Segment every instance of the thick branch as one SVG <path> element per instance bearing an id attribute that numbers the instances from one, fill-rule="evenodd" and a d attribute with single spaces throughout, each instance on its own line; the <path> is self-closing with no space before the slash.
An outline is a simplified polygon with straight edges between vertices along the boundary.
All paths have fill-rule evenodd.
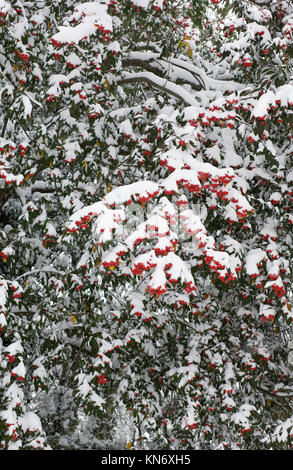
<path id="1" fill-rule="evenodd" d="M 163 78 L 164 76 L 163 67 L 160 65 L 164 64 L 166 68 L 171 65 L 175 65 L 176 68 L 184 70 L 188 74 L 193 76 L 189 78 L 185 76 L 184 77 L 177 77 L 176 82 L 182 84 L 186 83 L 190 85 L 194 89 L 198 91 L 205 87 L 203 83 L 199 78 L 194 77 L 191 71 L 186 68 L 182 66 L 179 67 L 171 62 L 169 63 L 163 61 L 145 60 L 139 58 L 131 57 L 123 60 L 122 63 L 123 68 L 132 67 L 138 67 L 142 69 L 146 70 L 159 76 Z"/>
<path id="2" fill-rule="evenodd" d="M 195 91 L 206 90 L 227 90 L 232 91 L 241 90 L 248 87 L 248 84 L 244 85 L 229 79 L 216 79 L 209 76 L 206 73 L 202 68 L 184 60 L 172 57 L 166 60 L 158 58 L 160 54 L 148 51 L 144 52 L 136 51 L 131 51 L 122 62 L 123 67 L 138 67 L 149 72 L 154 75 L 165 79 L 172 83 L 179 85 L 186 84 L 190 85 Z M 190 104 L 190 100 L 182 100 L 189 104 Z"/>
<path id="3" fill-rule="evenodd" d="M 198 104 L 195 98 L 181 86 L 177 85 L 172 82 L 157 75 L 151 72 L 145 72 L 131 73 L 125 72 L 123 78 L 116 83 L 121 84 L 140 82 L 146 82 L 150 85 L 162 91 L 163 92 L 173 96 L 177 99 L 184 102 L 187 105 L 195 106 Z"/>

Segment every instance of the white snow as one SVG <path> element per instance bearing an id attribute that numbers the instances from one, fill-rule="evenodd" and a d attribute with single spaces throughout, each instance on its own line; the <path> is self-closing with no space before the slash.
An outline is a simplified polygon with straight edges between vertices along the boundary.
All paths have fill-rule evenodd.
<path id="1" fill-rule="evenodd" d="M 11 3 L 9 3 L 4 0 L 0 0 L 0 12 L 4 13 L 2 14 L 7 14 L 12 8 L 10 4 Z"/>
<path id="2" fill-rule="evenodd" d="M 143 198 L 149 199 L 150 196 L 158 192 L 159 188 L 158 184 L 152 181 L 146 180 L 139 181 L 128 185 L 121 186 L 116 188 L 110 192 L 104 197 L 104 201 L 110 206 L 114 204 L 119 204 L 124 203 L 128 201 L 133 197 L 136 199 Z"/>
<path id="3" fill-rule="evenodd" d="M 226 382 L 230 381 L 232 378 L 233 380 L 235 379 L 235 375 L 233 365 L 231 361 L 228 361 L 225 366 L 225 370 L 224 377 Z"/>
<path id="4" fill-rule="evenodd" d="M 138 7 L 146 9 L 148 8 L 150 1 L 151 0 L 132 0 L 132 3 Z"/>
<path id="5" fill-rule="evenodd" d="M 252 112 L 252 116 L 256 117 L 263 117 L 267 116 L 267 114 L 270 108 L 271 104 L 275 102 L 275 93 L 270 90 L 268 91 L 262 95 L 256 103 L 254 108 Z"/>
<path id="6" fill-rule="evenodd" d="M 69 17 L 68 21 L 81 18 L 81 22 L 75 26 L 59 26 L 59 31 L 51 38 L 58 43 L 66 43 L 70 44 L 74 43 L 76 44 L 84 38 L 96 33 L 98 26 L 103 27 L 104 31 L 112 31 L 112 18 L 107 12 L 107 5 L 96 1 L 97 2 L 88 2 L 78 5 L 71 17 Z"/>
<path id="7" fill-rule="evenodd" d="M 257 265 L 267 258 L 267 255 L 265 251 L 260 248 L 256 248 L 249 251 L 246 256 L 246 270 L 248 275 L 259 275 L 259 270 Z"/>
<path id="8" fill-rule="evenodd" d="M 6 347 L 4 351 L 11 355 L 14 355 L 23 353 L 23 348 L 20 341 L 18 340 Z"/>
<path id="9" fill-rule="evenodd" d="M 123 72 L 123 77 L 131 81 L 136 81 L 144 80 L 151 83 L 153 86 L 157 86 L 159 89 L 164 90 L 164 89 L 168 92 L 179 98 L 187 104 L 196 106 L 197 100 L 193 96 L 193 95 L 186 90 L 181 86 L 174 83 L 164 78 L 162 78 L 151 72 L 144 71 L 142 72 Z"/>
<path id="10" fill-rule="evenodd" d="M 0 312 L 5 310 L 6 300 L 7 302 L 8 290 L 8 286 L 6 280 L 5 280 L 2 278 L 0 278 Z M 1 313 L 2 317 L 1 323 L 3 326 L 6 324 L 6 320 L 4 315 L 5 314 Z"/>
<path id="11" fill-rule="evenodd" d="M 286 107 L 290 104 L 292 105 L 293 103 L 293 85 L 289 84 L 285 84 L 277 89 L 276 92 L 275 97 L 275 101 L 280 100 L 281 104 L 281 106 Z"/>
<path id="12" fill-rule="evenodd" d="M 30 411 L 28 411 L 24 416 L 20 416 L 18 420 L 19 423 L 23 431 L 25 432 L 29 430 L 32 431 L 36 431 L 40 432 L 42 431 L 42 427 L 40 419 L 34 412 Z"/>
<path id="13" fill-rule="evenodd" d="M 24 116 L 31 116 L 32 109 L 32 105 L 30 100 L 28 96 L 24 95 L 22 95 L 22 99 L 24 107 Z"/>
<path id="14" fill-rule="evenodd" d="M 18 365 L 11 370 L 11 374 L 15 374 L 15 376 L 19 377 L 24 378 L 26 374 L 26 367 L 24 365 L 23 361 L 20 361 Z"/>

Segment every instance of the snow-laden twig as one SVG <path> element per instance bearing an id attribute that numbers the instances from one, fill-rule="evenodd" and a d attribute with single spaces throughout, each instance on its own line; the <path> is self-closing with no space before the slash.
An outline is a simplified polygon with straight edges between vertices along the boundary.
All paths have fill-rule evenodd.
<path id="1" fill-rule="evenodd" d="M 62 275 L 65 275 L 65 272 L 56 270 L 56 269 L 48 267 L 44 267 L 46 268 L 31 270 L 33 271 L 29 271 L 25 273 L 24 273 L 16 278 L 14 279 L 17 280 L 18 280 L 22 278 L 23 277 L 28 276 L 32 274 L 35 274 L 41 272 L 45 272 L 43 273 L 49 272 Z"/>

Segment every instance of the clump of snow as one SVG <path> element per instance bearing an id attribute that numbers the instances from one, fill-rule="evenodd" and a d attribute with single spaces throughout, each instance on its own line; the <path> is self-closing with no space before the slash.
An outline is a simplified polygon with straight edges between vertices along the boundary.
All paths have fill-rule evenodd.
<path id="1" fill-rule="evenodd" d="M 2 15 L 5 15 L 12 9 L 10 3 L 9 3 L 4 0 L 0 0 L 0 12 L 4 14 Z"/>
<path id="2" fill-rule="evenodd" d="M 137 5 L 135 6 L 146 9 L 148 8 L 150 1 L 151 0 L 132 0 L 133 5 Z"/>
<path id="3" fill-rule="evenodd" d="M 120 204 L 125 203 L 129 201 L 133 198 L 139 202 L 148 201 L 152 196 L 159 193 L 159 185 L 151 181 L 145 180 L 134 183 L 116 188 L 107 194 L 104 198 L 105 202 L 110 206 L 114 204 Z"/>
<path id="4" fill-rule="evenodd" d="M 20 425 L 24 432 L 30 431 L 31 432 L 42 432 L 42 427 L 41 422 L 39 418 L 34 412 L 30 411 L 23 416 L 19 417 L 18 421 Z"/>
<path id="5" fill-rule="evenodd" d="M 76 44 L 83 39 L 96 33 L 98 27 L 102 28 L 104 32 L 112 32 L 112 17 L 107 12 L 107 5 L 101 3 L 96 1 L 97 2 L 86 2 L 77 6 L 74 13 L 69 17 L 68 21 L 81 19 L 80 23 L 75 26 L 59 26 L 59 32 L 52 37 L 52 42 L 56 44 Z"/>
<path id="6" fill-rule="evenodd" d="M 255 276 L 259 275 L 258 263 L 259 264 L 260 263 L 267 258 L 267 255 L 265 251 L 259 248 L 257 248 L 249 251 L 246 257 L 246 268 L 247 274 L 251 276 Z"/>
<path id="7" fill-rule="evenodd" d="M 275 93 L 270 90 L 268 91 L 262 95 L 256 103 L 252 113 L 252 116 L 258 118 L 267 116 L 267 114 L 270 108 L 271 104 L 275 102 Z"/>
<path id="8" fill-rule="evenodd" d="M 18 340 L 6 347 L 4 351 L 9 354 L 12 355 L 20 354 L 23 353 L 23 348 L 20 341 Z"/>

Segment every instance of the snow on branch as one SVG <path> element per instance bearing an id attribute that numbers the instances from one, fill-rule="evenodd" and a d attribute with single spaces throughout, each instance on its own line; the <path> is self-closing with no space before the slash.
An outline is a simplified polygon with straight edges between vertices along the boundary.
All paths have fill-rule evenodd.
<path id="1" fill-rule="evenodd" d="M 51 39 L 54 45 L 58 47 L 62 44 L 76 44 L 86 37 L 94 35 L 98 28 L 106 33 L 111 32 L 113 27 L 112 23 L 112 19 L 107 12 L 108 6 L 97 1 L 95 2 L 87 2 L 77 5 L 72 15 L 67 20 L 66 26 L 59 26 L 59 32 L 54 35 Z M 72 20 L 76 22 L 81 19 L 80 23 L 74 26 L 70 26 L 69 24 Z"/>
<path id="2" fill-rule="evenodd" d="M 122 62 L 123 67 L 138 67 L 161 76 L 168 72 L 168 78 L 172 80 L 187 83 L 194 89 L 198 91 L 206 87 L 199 74 L 196 74 L 188 68 L 188 64 L 183 61 L 179 61 L 175 64 L 172 59 L 167 61 L 158 58 L 160 54 L 149 52 L 151 53 L 133 51 Z"/>
<path id="3" fill-rule="evenodd" d="M 164 78 L 162 78 L 151 72 L 139 72 L 135 73 L 125 72 L 123 74 L 124 78 L 123 78 L 116 83 L 121 84 L 140 82 L 146 82 L 150 85 L 161 90 L 166 93 L 173 96 L 188 105 L 197 105 L 197 100 L 187 91 L 182 87 Z"/>
<path id="4" fill-rule="evenodd" d="M 231 80 L 215 79 L 207 75 L 203 69 L 191 63 L 189 63 L 181 59 L 173 58 L 166 60 L 159 59 L 159 54 L 149 51 L 145 52 L 135 51 L 131 51 L 128 55 L 122 62 L 123 67 L 139 67 L 160 76 L 161 74 L 168 73 L 168 78 L 170 81 L 179 81 L 187 84 L 197 91 L 203 90 L 225 90 L 234 91 L 243 89 L 243 85 Z"/>

